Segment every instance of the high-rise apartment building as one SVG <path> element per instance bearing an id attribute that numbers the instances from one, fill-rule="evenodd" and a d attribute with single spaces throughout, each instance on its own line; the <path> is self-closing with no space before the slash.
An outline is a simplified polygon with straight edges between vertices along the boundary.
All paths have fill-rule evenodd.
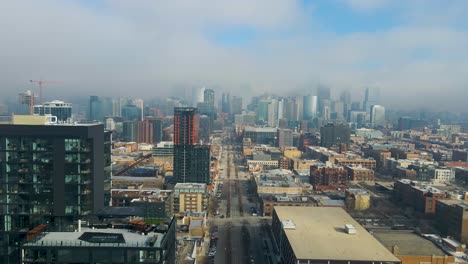
<path id="1" fill-rule="evenodd" d="M 123 124 L 123 132 L 122 136 L 123 136 L 122 140 L 126 142 L 136 142 L 137 140 L 138 129 L 138 125 L 137 121 L 124 121 Z"/>
<path id="2" fill-rule="evenodd" d="M 364 109 L 369 115 L 371 110 L 372 105 L 375 105 L 379 103 L 380 99 L 380 89 L 376 87 L 369 88 L 368 86 L 365 91 Z"/>
<path id="3" fill-rule="evenodd" d="M 95 96 L 90 96 L 89 101 L 88 115 L 88 119 L 91 121 L 96 121 L 103 122 L 105 117 L 108 116 L 112 115 L 113 111 L 113 106 L 111 98 Z"/>
<path id="4" fill-rule="evenodd" d="M 231 104 L 230 95 L 229 93 L 223 93 L 222 96 L 221 109 L 223 113 L 229 113 L 231 108 Z"/>
<path id="5" fill-rule="evenodd" d="M 46 102 L 41 105 L 35 105 L 34 108 L 34 114 L 37 115 L 49 115 L 56 116 L 59 123 L 70 122 L 72 117 L 72 104 L 57 100 L 55 100 L 50 102 Z"/>
<path id="6" fill-rule="evenodd" d="M 143 120 L 144 116 L 144 103 L 143 99 L 136 99 L 134 100 L 133 101 L 134 105 L 138 108 L 140 109 L 140 115 L 139 120 Z"/>
<path id="7" fill-rule="evenodd" d="M 214 109 L 215 94 L 214 90 L 210 89 L 205 89 L 204 92 L 204 97 L 203 102 L 207 103 L 207 105 L 212 109 L 210 110 L 214 111 Z"/>
<path id="8" fill-rule="evenodd" d="M 321 146 L 326 147 L 340 147 L 341 144 L 345 144 L 348 145 L 350 140 L 350 130 L 347 124 L 340 124 L 330 123 L 320 128 L 320 132 L 321 142 Z"/>
<path id="9" fill-rule="evenodd" d="M 237 96 L 233 96 L 231 100 L 231 114 L 241 114 L 243 106 L 242 97 Z"/>
<path id="10" fill-rule="evenodd" d="M 304 114 L 303 115 L 304 119 L 311 119 L 316 117 L 317 115 L 317 96 L 307 95 L 308 96 L 304 96 L 303 110 Z"/>
<path id="11" fill-rule="evenodd" d="M 373 127 L 381 127 L 385 126 L 386 121 L 385 118 L 385 109 L 383 106 L 379 105 L 372 105 L 371 108 L 371 123 Z"/>
<path id="12" fill-rule="evenodd" d="M 289 147 L 293 146 L 293 131 L 289 129 L 279 129 L 278 145 L 280 148 L 285 147 Z"/>
<path id="13" fill-rule="evenodd" d="M 203 183 L 210 183 L 210 174 L 209 170 L 210 166 L 210 150 L 208 145 L 197 145 L 199 141 L 199 116 L 196 108 L 186 107 L 176 107 L 174 110 L 174 175 L 177 182 L 186 183 L 184 182 Z"/>
<path id="14" fill-rule="evenodd" d="M 139 107 L 133 104 L 128 104 L 122 107 L 122 116 L 125 121 L 141 121 L 142 115 L 142 109 Z"/>
<path id="15" fill-rule="evenodd" d="M 192 106 L 195 107 L 196 107 L 198 103 L 203 102 L 204 102 L 204 97 L 205 87 L 197 87 L 192 89 Z"/>
<path id="16" fill-rule="evenodd" d="M 0 227 L 0 247 L 1 263 L 17 263 L 19 257 L 17 247 L 29 231 L 40 224 L 47 224 L 49 230 L 65 231 L 68 226 L 79 218 L 95 213 L 110 202 L 111 162 L 111 133 L 104 131 L 103 125 L 28 125 L 0 124 Z"/>
<path id="17" fill-rule="evenodd" d="M 321 86 L 317 87 L 318 108 L 318 110 L 322 116 L 323 116 L 325 105 L 326 107 L 328 101 L 328 105 L 331 97 L 331 95 L 330 88 L 324 86 Z"/>
<path id="18" fill-rule="evenodd" d="M 175 107 L 174 110 L 174 145 L 193 145 L 198 143 L 199 123 L 199 116 L 198 112 L 196 108 L 188 107 Z"/>

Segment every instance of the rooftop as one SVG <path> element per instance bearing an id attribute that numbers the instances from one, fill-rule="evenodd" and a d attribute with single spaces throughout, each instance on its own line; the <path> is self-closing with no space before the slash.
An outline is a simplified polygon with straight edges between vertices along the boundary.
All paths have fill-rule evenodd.
<path id="1" fill-rule="evenodd" d="M 114 229 L 110 228 L 104 229 L 100 229 L 82 228 L 82 232 L 53 232 L 47 233 L 42 237 L 35 241 L 27 242 L 24 246 L 34 246 L 38 245 L 43 246 L 56 246 L 60 247 L 67 246 L 82 246 L 105 247 L 150 247 L 149 241 L 154 238 L 156 238 L 155 242 L 152 246 L 156 247 L 160 246 L 165 234 L 161 233 L 151 232 L 145 235 L 125 229 Z"/>
<path id="2" fill-rule="evenodd" d="M 276 128 L 266 127 L 249 127 L 251 126 L 245 128 L 246 133 L 247 132 L 263 132 L 276 133 L 277 131 L 277 129 Z"/>
<path id="3" fill-rule="evenodd" d="M 405 256 L 442 256 L 447 255 L 431 241 L 416 234 L 410 231 L 377 231 L 377 230 L 372 233 L 382 244 L 390 250 L 393 246 L 397 246 L 399 251 L 398 255 Z"/>
<path id="4" fill-rule="evenodd" d="M 309 259 L 322 260 L 365 261 L 401 262 L 393 255 L 349 215 L 342 208 L 312 207 L 287 207 L 279 206 L 274 208 L 278 216 L 280 221 L 291 220 L 295 225 L 295 229 L 285 229 L 284 231 L 287 237 L 297 259 L 305 260 Z M 344 228 L 346 224 L 352 224 L 356 229 L 357 233 L 353 235 L 347 234 Z"/>

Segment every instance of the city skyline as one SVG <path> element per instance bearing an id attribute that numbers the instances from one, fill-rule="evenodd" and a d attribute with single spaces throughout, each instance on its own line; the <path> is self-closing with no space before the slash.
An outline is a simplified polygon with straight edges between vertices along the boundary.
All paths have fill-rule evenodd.
<path id="1" fill-rule="evenodd" d="M 252 5 L 245 1 L 188 4 L 174 1 L 166 5 L 150 2 L 131 3 L 110 1 L 44 1 L 40 3 L 19 1 L 5 3 L 0 14 L 0 24 L 5 25 L 0 31 L 5 40 L 0 44 L 0 55 L 6 58 L 0 65 L 3 70 L 2 86 L 6 96 L 12 98 L 26 89 L 38 89 L 28 80 L 42 78 L 61 82 L 44 86 L 44 95 L 71 96 L 96 93 L 126 96 L 137 93 L 143 96 L 166 96 L 196 87 L 204 86 L 220 91 L 230 91 L 249 96 L 270 92 L 279 94 L 292 91 L 308 94 L 322 84 L 332 89 L 332 98 L 347 89 L 360 97 L 366 87 L 380 87 L 384 105 L 390 108 L 414 109 L 424 107 L 444 111 L 467 111 L 462 99 L 467 95 L 464 74 L 468 54 L 463 48 L 468 42 L 465 13 L 468 7 L 466 1 L 386 1 L 345 0 L 341 1 L 262 1 Z"/>

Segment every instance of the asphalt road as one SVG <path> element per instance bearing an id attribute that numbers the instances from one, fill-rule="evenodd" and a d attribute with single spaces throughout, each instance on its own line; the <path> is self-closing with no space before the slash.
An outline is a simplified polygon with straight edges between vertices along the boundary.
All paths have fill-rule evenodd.
<path id="1" fill-rule="evenodd" d="M 270 263 L 276 264 L 274 254 L 273 245 L 270 240 L 271 235 L 269 227 L 271 220 L 266 218 L 251 215 L 250 207 L 258 208 L 258 204 L 252 203 L 248 201 L 248 182 L 247 173 L 242 170 L 241 164 L 238 158 L 239 154 L 234 151 L 230 145 L 223 148 L 223 157 L 221 161 L 221 172 L 220 179 L 223 183 L 223 193 L 218 199 L 220 214 L 225 216 L 223 219 L 218 216 L 209 218 L 209 226 L 218 226 L 218 238 L 216 254 L 211 263 L 221 264 Z"/>

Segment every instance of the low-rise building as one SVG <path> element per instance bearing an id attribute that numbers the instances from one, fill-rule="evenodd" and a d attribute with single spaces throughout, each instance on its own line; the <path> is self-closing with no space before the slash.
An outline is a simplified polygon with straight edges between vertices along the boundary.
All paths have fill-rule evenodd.
<path id="1" fill-rule="evenodd" d="M 336 158 L 335 161 L 336 164 L 342 166 L 360 166 L 375 171 L 376 167 L 376 160 L 375 160 L 372 158 L 367 159 L 359 158 Z"/>
<path id="2" fill-rule="evenodd" d="M 160 263 L 175 264 L 176 248 L 176 228 L 175 217 L 172 220 L 153 229 L 150 225 L 142 225 L 142 230 L 115 228 L 97 229 L 85 227 L 78 227 L 76 232 L 50 232 L 39 235 L 33 235 L 28 238 L 26 242 L 21 244 L 21 258 L 19 262 L 23 264 L 30 263 L 78 263 L 127 263 Z"/>
<path id="3" fill-rule="evenodd" d="M 346 167 L 348 171 L 348 176 L 351 181 L 360 181 L 373 182 L 375 173 L 374 170 L 369 169 L 361 166 L 357 166 L 348 166 Z"/>
<path id="4" fill-rule="evenodd" d="M 406 179 L 402 179 L 394 183 L 394 193 L 396 199 L 404 204 L 413 208 L 418 212 L 422 213 L 426 215 L 434 215 L 436 210 L 436 201 L 440 199 L 446 199 L 446 193 L 441 191 L 438 189 L 426 184 L 417 181 L 413 181 Z"/>
<path id="5" fill-rule="evenodd" d="M 317 160 L 308 159 L 292 158 L 291 159 L 291 169 L 294 170 L 301 170 L 305 169 L 309 170 L 311 166 L 312 166 L 317 164 L 321 162 Z"/>
<path id="6" fill-rule="evenodd" d="M 275 206 L 317 206 L 317 203 L 312 199 L 310 197 L 297 195 L 265 195 L 260 197 L 260 202 L 262 210 L 263 216 L 271 216 Z"/>
<path id="7" fill-rule="evenodd" d="M 164 182 L 164 178 L 159 176 L 146 177 L 124 176 L 113 176 L 112 179 L 112 186 L 116 189 L 123 189 L 134 188 L 134 186 L 141 186 L 141 188 L 150 188 L 148 189 L 155 188 L 162 189 L 163 187 Z"/>
<path id="8" fill-rule="evenodd" d="M 370 193 L 362 189 L 358 189 L 352 188 L 354 189 L 347 189 L 345 192 L 345 200 L 346 206 L 348 209 L 355 210 L 366 210 L 370 208 L 371 204 L 371 200 Z"/>
<path id="9" fill-rule="evenodd" d="M 376 229 L 372 231 L 374 237 L 378 240 L 391 252 L 402 261 L 402 264 L 424 264 L 428 263 L 435 264 L 450 264 L 456 262 L 455 257 L 447 254 L 440 248 L 431 241 L 411 231 L 404 231 L 400 230 L 396 231 L 390 230 L 382 230 Z"/>
<path id="10" fill-rule="evenodd" d="M 179 212 L 188 212 L 186 211 L 195 212 L 201 212 L 206 210 L 208 202 L 208 194 L 207 185 L 203 183 L 176 183 L 174 190 L 173 200 L 174 209 L 174 213 Z"/>
<path id="11" fill-rule="evenodd" d="M 291 171 L 287 170 L 276 169 L 267 172 L 255 174 L 255 178 L 256 188 L 258 195 L 271 195 L 278 194 L 297 195 L 301 195 L 305 189 L 310 189 L 311 185 L 307 185 L 300 182 L 296 182 L 293 177 L 294 175 Z"/>
<path id="12" fill-rule="evenodd" d="M 435 222 L 436 226 L 441 233 L 446 236 L 450 236 L 461 242 L 465 244 L 468 243 L 468 201 L 452 200 L 437 200 L 436 205 Z"/>
<path id="13" fill-rule="evenodd" d="M 310 166 L 310 171 L 311 183 L 317 191 L 324 188 L 336 188 L 343 184 L 348 183 L 349 179 L 347 170 L 343 167 L 329 164 L 325 165 L 321 164 L 320 165 Z"/>
<path id="14" fill-rule="evenodd" d="M 400 263 L 401 261 L 392 254 L 347 213 L 342 208 L 276 206 L 274 210 L 272 218 L 272 233 L 278 245 L 281 259 L 281 263 L 287 264 L 306 263 L 374 263 Z"/>

